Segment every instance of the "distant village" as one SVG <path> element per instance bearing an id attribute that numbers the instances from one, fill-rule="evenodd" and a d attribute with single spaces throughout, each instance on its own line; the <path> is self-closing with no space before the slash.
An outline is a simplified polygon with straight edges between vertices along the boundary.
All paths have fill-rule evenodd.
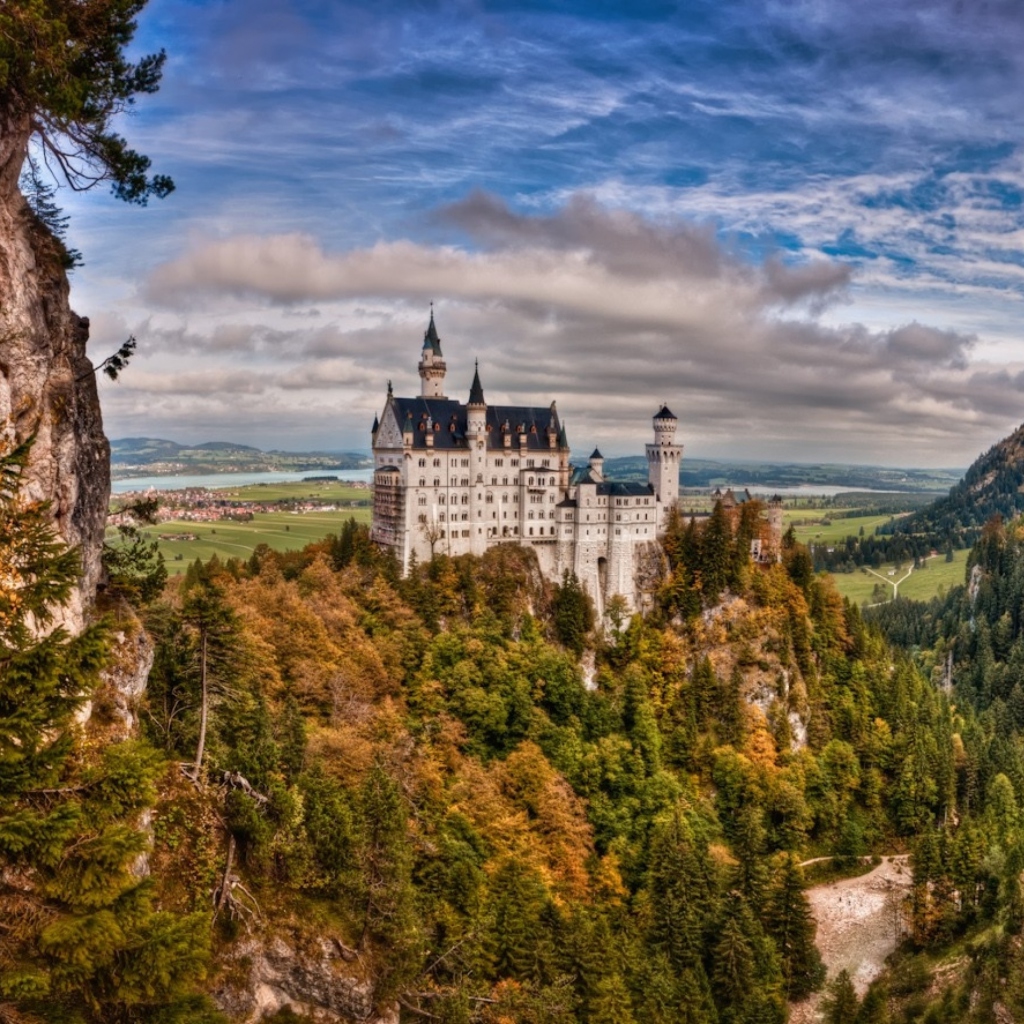
<path id="1" fill-rule="evenodd" d="M 143 501 L 157 501 L 157 507 L 153 517 L 156 523 L 177 522 L 213 523 L 221 521 L 245 522 L 252 520 L 257 513 L 291 512 L 297 514 L 327 513 L 368 506 L 371 500 L 370 493 L 371 485 L 364 481 L 345 481 L 346 486 L 354 490 L 366 492 L 366 496 L 348 500 L 329 500 L 312 497 L 265 500 L 243 499 L 233 494 L 225 494 L 223 490 L 200 487 L 164 491 L 154 488 L 117 494 L 119 510 L 108 516 L 108 524 L 114 526 L 135 522 L 135 517 L 127 508 Z M 159 535 L 161 540 L 187 540 L 195 537 L 179 532 Z"/>

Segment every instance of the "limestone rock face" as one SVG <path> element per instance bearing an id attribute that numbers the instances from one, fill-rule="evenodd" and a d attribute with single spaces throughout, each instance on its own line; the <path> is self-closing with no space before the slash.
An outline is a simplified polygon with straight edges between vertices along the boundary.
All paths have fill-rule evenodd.
<path id="1" fill-rule="evenodd" d="M 217 987 L 212 994 L 220 1009 L 234 1020 L 254 1024 L 288 1007 L 324 1024 L 399 1024 L 398 1006 L 393 1006 L 382 1012 L 374 1007 L 372 984 L 352 972 L 359 968 L 346 964 L 338 945 L 324 938 L 313 948 L 299 950 L 278 936 L 264 942 L 254 939 L 240 943 L 227 963 L 246 968 L 240 978 L 236 972 L 231 981 Z"/>
<path id="2" fill-rule="evenodd" d="M 95 377 L 86 350 L 89 322 L 70 311 L 68 282 L 58 245 L 30 210 L 8 173 L 0 176 L 0 443 L 6 451 L 33 435 L 35 439 L 23 494 L 29 500 L 50 500 L 56 528 L 63 539 L 81 552 L 83 573 L 80 585 L 63 615 L 63 625 L 74 633 L 81 629 L 101 575 L 100 559 L 110 487 L 109 446 L 103 431 Z"/>

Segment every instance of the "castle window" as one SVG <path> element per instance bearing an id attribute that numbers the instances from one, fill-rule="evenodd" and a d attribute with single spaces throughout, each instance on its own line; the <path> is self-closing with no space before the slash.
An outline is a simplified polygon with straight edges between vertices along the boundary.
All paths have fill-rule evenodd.
<path id="1" fill-rule="evenodd" d="M 440 486 L 441 480 L 440 482 L 440 478 L 434 478 L 433 485 L 435 488 Z"/>
<path id="2" fill-rule="evenodd" d="M 495 466 L 498 467 L 502 467 L 503 465 L 503 458 L 499 458 L 495 460 Z"/>
<path id="3" fill-rule="evenodd" d="M 528 518 L 531 520 L 535 519 L 534 518 L 534 514 L 533 510 L 530 510 L 528 514 Z"/>
<path id="4" fill-rule="evenodd" d="M 469 495 L 467 494 L 463 494 L 462 497 L 462 504 L 466 505 L 467 504 L 469 503 Z"/>
<path id="5" fill-rule="evenodd" d="M 550 476 L 549 481 L 549 486 L 554 486 L 555 484 L 555 478 Z"/>
<path id="6" fill-rule="evenodd" d="M 530 528 L 529 529 L 529 535 L 532 536 L 534 535 L 534 531 L 532 527 Z"/>
<path id="7" fill-rule="evenodd" d="M 438 517 L 440 522 L 444 522 L 446 519 L 446 515 L 444 512 L 440 512 Z"/>
<path id="8" fill-rule="evenodd" d="M 441 428 L 440 423 L 435 422 L 433 428 L 435 433 L 439 432 Z"/>
<path id="9" fill-rule="evenodd" d="M 435 468 L 440 466 L 441 465 L 441 461 L 438 457 L 433 460 L 433 465 Z"/>
<path id="10" fill-rule="evenodd" d="M 462 521 L 468 521 L 468 513 L 464 512 L 463 512 L 461 517 Z"/>
<path id="11" fill-rule="evenodd" d="M 493 475 L 491 479 L 491 484 L 494 486 L 498 485 L 497 484 L 497 477 Z"/>
<path id="12" fill-rule="evenodd" d="M 535 460 L 533 459 L 527 459 L 526 464 L 528 468 L 532 468 L 535 464 Z"/>
<path id="13" fill-rule="evenodd" d="M 502 495 L 502 502 L 504 503 L 508 503 L 509 499 L 509 495 L 506 493 Z"/>
<path id="14" fill-rule="evenodd" d="M 469 465 L 469 459 L 465 458 L 461 460 L 461 466 L 464 467 L 468 467 Z"/>
<path id="15" fill-rule="evenodd" d="M 418 461 L 418 465 L 421 469 L 422 468 L 426 466 L 426 459 L 421 457 Z"/>
<path id="16" fill-rule="evenodd" d="M 469 487 L 470 482 L 469 478 L 462 478 L 461 482 L 461 486 L 465 487 Z"/>
<path id="17" fill-rule="evenodd" d="M 427 520 L 427 518 L 425 514 L 421 514 L 418 516 L 418 520 L 420 524 L 425 524 Z"/>
<path id="18" fill-rule="evenodd" d="M 534 477 L 530 476 L 528 479 L 528 486 L 533 486 L 534 484 Z"/>
<path id="19" fill-rule="evenodd" d="M 512 467 L 518 467 L 519 463 L 519 459 L 514 458 L 510 460 L 510 463 Z"/>
<path id="20" fill-rule="evenodd" d="M 450 433 L 455 433 L 456 429 L 456 422 L 452 421 L 449 426 Z M 439 430 L 439 424 L 438 427 Z"/>
<path id="21" fill-rule="evenodd" d="M 427 500 L 426 495 L 420 495 L 418 499 L 418 503 L 420 506 L 424 506 L 427 504 Z"/>
<path id="22" fill-rule="evenodd" d="M 494 498 L 493 493 L 488 492 L 486 496 L 486 503 L 491 504 Z"/>
<path id="23" fill-rule="evenodd" d="M 420 432 L 425 432 L 425 424 L 421 421 L 418 428 Z"/>
<path id="24" fill-rule="evenodd" d="M 426 484 L 426 482 L 425 478 L 419 478 L 419 486 L 423 488 Z"/>
<path id="25" fill-rule="evenodd" d="M 543 459 L 541 465 L 545 468 L 549 467 L 550 463 L 550 459 Z"/>
<path id="26" fill-rule="evenodd" d="M 508 485 L 508 477 L 503 477 L 502 480 L 502 484 L 506 486 Z"/>
<path id="27" fill-rule="evenodd" d="M 445 504 L 446 500 L 446 496 L 444 494 L 440 494 L 438 498 L 439 504 Z"/>

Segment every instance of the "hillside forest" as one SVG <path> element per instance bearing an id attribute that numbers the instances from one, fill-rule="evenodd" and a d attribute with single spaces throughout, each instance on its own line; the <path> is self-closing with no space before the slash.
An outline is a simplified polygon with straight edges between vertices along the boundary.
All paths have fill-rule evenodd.
<path id="1" fill-rule="evenodd" d="M 0 1021 L 216 1021 L 253 1019 L 253 979 L 269 956 L 288 961 L 299 1007 L 330 1007 L 334 1020 L 627 1024 L 634 1022 L 777 1022 L 824 982 L 800 862 L 910 851 L 914 886 L 899 914 L 905 967 L 884 976 L 861 1002 L 841 985 L 823 1003 L 828 1021 L 991 1020 L 995 1004 L 1020 1012 L 1024 755 L 1018 659 L 1019 530 L 992 528 L 972 557 L 973 589 L 945 614 L 934 665 L 953 649 L 953 679 L 935 677 L 921 653 L 899 651 L 815 570 L 807 550 L 789 540 L 779 564 L 754 566 L 747 555 L 757 504 L 730 515 L 719 505 L 703 528 L 674 519 L 664 540 L 665 572 L 655 610 L 644 619 L 613 606 L 600 624 L 575 579 L 547 584 L 527 550 L 500 546 L 481 558 L 435 558 L 402 577 L 357 523 L 298 553 L 260 549 L 247 561 L 195 563 L 181 579 L 147 589 L 121 563 L 101 599 L 102 620 L 78 638 L 34 628 L 55 614 L 74 575 L 75 558 L 48 529 L 45 507 L 21 498 L 22 450 L 3 461 L 0 561 L 19 583 L 4 588 L 0 704 Z M 156 644 L 146 689 L 126 699 L 117 664 L 146 637 Z M 969 941 L 970 963 L 945 989 L 930 985 L 927 956 Z M 304 1020 L 285 1006 L 263 1019 Z M 335 985 L 334 1001 L 323 999 L 325 969 Z M 156 572 L 140 551 L 137 574 Z"/>

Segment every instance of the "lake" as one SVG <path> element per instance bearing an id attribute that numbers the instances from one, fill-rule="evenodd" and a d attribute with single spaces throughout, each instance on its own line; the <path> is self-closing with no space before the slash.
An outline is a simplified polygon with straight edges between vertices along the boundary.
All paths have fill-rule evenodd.
<path id="1" fill-rule="evenodd" d="M 341 481 L 372 481 L 373 467 L 360 469 L 311 471 L 247 472 L 220 474 L 147 476 L 116 480 L 112 482 L 112 492 L 116 494 L 153 489 L 162 490 L 178 490 L 203 487 L 213 489 L 235 488 L 252 484 L 298 482 L 317 476 L 335 476 Z"/>

